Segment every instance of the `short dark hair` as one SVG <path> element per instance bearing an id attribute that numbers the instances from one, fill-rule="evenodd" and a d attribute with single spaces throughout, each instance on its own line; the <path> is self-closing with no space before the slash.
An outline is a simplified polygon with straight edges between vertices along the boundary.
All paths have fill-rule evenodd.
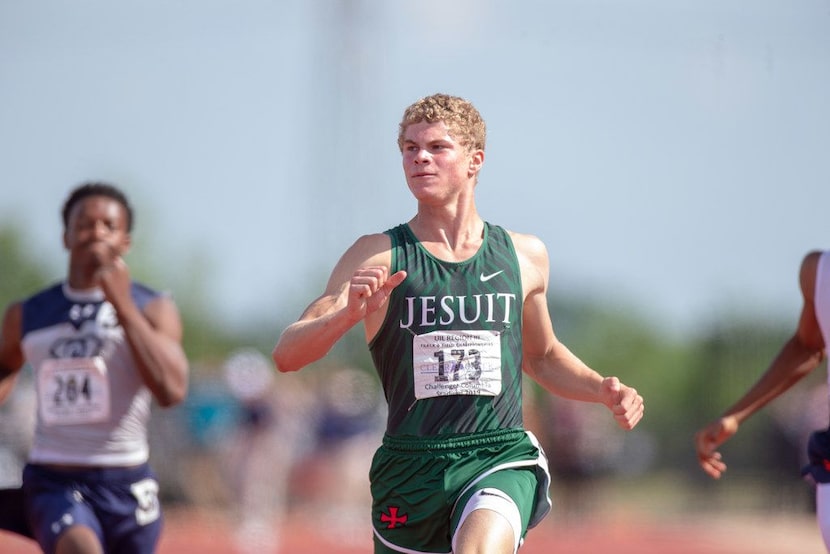
<path id="1" fill-rule="evenodd" d="M 71 191 L 62 208 L 62 217 L 65 228 L 68 228 L 70 215 L 73 208 L 76 204 L 87 197 L 96 196 L 102 196 L 110 198 L 116 201 L 122 205 L 126 213 L 127 232 L 131 232 L 133 227 L 134 215 L 132 207 L 126 195 L 118 188 L 110 183 L 97 181 L 89 181 L 81 184 Z"/>

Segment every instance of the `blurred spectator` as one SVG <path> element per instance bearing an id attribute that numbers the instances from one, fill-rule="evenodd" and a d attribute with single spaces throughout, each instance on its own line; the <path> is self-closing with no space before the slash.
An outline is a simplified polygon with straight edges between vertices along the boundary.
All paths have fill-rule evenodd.
<path id="1" fill-rule="evenodd" d="M 18 379 L 14 389 L 6 402 L 0 405 L 0 489 L 16 488 L 22 485 L 22 473 L 32 441 L 36 414 L 35 404 L 36 398 L 33 382 L 29 371 L 24 371 L 18 375 Z"/>
<path id="2" fill-rule="evenodd" d="M 306 508 L 325 518 L 330 536 L 351 544 L 364 543 L 371 538 L 371 500 L 368 477 L 374 451 L 381 443 L 386 416 L 386 407 L 378 381 L 374 374 L 354 368 L 344 367 L 317 373 L 318 380 L 315 413 L 316 444 L 314 452 L 303 461 L 301 475 L 297 475 L 306 494 Z M 293 375 L 280 376 L 280 383 Z"/>
<path id="3" fill-rule="evenodd" d="M 288 485 L 291 469 L 304 451 L 301 445 L 303 434 L 309 432 L 304 416 L 310 403 L 299 381 L 284 377 L 277 385 L 270 360 L 257 350 L 248 348 L 235 351 L 227 359 L 223 368 L 224 381 L 241 408 L 237 413 L 236 427 L 220 447 L 221 468 L 230 490 L 231 511 L 235 526 L 235 543 L 237 551 L 243 554 L 266 554 L 279 551 L 281 529 L 288 503 Z"/>
<path id="4" fill-rule="evenodd" d="M 28 367 L 17 376 L 16 385 L 6 402 L 0 405 L 0 529 L 31 538 L 31 530 L 22 511 L 23 496 L 22 487 L 22 474 L 34 435 L 36 394 L 31 373 Z"/>

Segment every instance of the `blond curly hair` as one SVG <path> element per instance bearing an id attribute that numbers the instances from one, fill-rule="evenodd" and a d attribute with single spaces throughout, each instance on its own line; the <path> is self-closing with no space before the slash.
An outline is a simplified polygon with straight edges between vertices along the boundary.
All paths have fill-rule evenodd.
<path id="1" fill-rule="evenodd" d="M 425 121 L 429 123 L 444 122 L 449 129 L 449 134 L 457 141 L 469 150 L 484 150 L 486 141 L 486 124 L 477 109 L 468 100 L 458 97 L 439 93 L 422 98 L 406 108 L 399 126 L 398 143 L 399 149 L 403 151 L 404 134 L 408 126 Z"/>

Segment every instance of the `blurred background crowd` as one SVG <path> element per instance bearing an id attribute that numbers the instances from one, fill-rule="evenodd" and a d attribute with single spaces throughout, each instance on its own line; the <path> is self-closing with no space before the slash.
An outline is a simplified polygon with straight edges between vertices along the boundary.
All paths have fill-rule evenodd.
<path id="1" fill-rule="evenodd" d="M 648 519 L 693 518 L 696 512 L 811 514 L 814 509 L 810 484 L 799 479 L 808 432 L 823 425 L 827 418 L 826 386 L 818 377 L 801 384 L 746 427 L 743 437 L 724 448 L 733 471 L 719 483 L 712 482 L 697 468 L 691 441 L 694 424 L 712 416 L 732 389 L 739 389 L 754 377 L 777 332 L 750 322 L 719 330 L 685 347 L 672 342 L 661 343 L 643 327 L 624 326 L 583 306 L 571 312 L 561 305 L 564 332 L 578 343 L 603 345 L 585 351 L 599 363 L 629 368 L 650 406 L 646 418 L 634 433 L 620 433 L 602 407 L 553 398 L 528 382 L 525 393 L 526 425 L 538 435 L 548 454 L 553 475 L 551 491 L 557 523 L 624 511 Z M 151 428 L 152 463 L 161 481 L 162 500 L 167 509 L 185 508 L 211 514 L 234 530 L 233 542 L 240 554 L 277 553 L 287 529 L 282 524 L 293 516 L 326 523 L 324 532 L 339 543 L 365 544 L 370 536 L 368 474 L 371 457 L 382 437 L 386 406 L 376 379 L 358 354 L 360 336 L 354 336 L 322 365 L 292 374 L 277 374 L 265 349 L 247 345 L 235 346 L 215 362 L 193 361 L 191 390 L 183 406 L 154 413 Z M 34 418 L 33 391 L 28 371 L 23 373 L 10 401 L 0 408 L 0 483 L 5 487 L 18 486 Z M 602 331 L 596 321 L 606 321 L 610 327 Z M 594 331 L 578 330 L 588 324 Z"/>

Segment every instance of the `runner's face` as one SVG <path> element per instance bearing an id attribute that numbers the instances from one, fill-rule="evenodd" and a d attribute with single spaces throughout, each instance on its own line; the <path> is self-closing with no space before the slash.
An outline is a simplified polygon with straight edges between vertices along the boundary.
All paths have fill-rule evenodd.
<path id="1" fill-rule="evenodd" d="M 431 123 L 420 122 L 409 125 L 404 133 L 402 161 L 407 183 L 414 196 L 420 201 L 439 200 L 456 195 L 474 182 L 473 178 L 477 170 L 475 153 L 470 151 L 451 136 L 447 125 L 442 122 Z"/>
<path id="2" fill-rule="evenodd" d="M 128 251 L 130 243 L 130 235 L 127 228 L 126 210 L 117 200 L 104 196 L 90 196 L 79 201 L 70 211 L 68 224 L 64 234 L 64 243 L 71 257 L 82 263 L 87 263 L 94 267 L 110 264 L 116 257 L 124 254 Z"/>

